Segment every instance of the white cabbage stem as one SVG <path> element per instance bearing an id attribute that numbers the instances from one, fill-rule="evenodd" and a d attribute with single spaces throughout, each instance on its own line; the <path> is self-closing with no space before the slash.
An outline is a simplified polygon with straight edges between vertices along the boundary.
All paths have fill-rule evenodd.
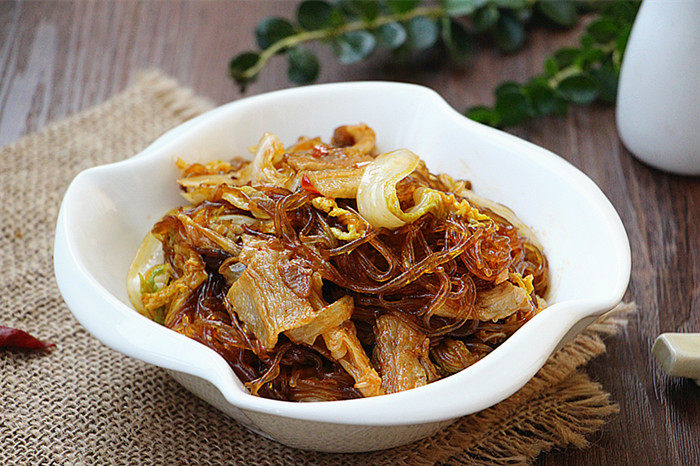
<path id="1" fill-rule="evenodd" d="M 404 178 L 412 173 L 421 161 L 416 154 L 406 149 L 401 149 L 380 155 L 366 167 L 358 189 L 357 203 L 360 214 L 375 228 L 382 228 L 395 229 L 416 220 L 432 209 L 440 205 L 441 199 L 441 194 L 434 190 L 426 188 L 416 190 L 414 194 L 414 206 L 404 212 L 401 208 L 396 189 L 396 185 Z"/>
<path id="2" fill-rule="evenodd" d="M 164 256 L 161 243 L 150 231 L 145 237 L 140 246 L 130 266 L 127 276 L 127 291 L 130 301 L 141 314 L 146 314 L 141 297 L 141 277 L 146 275 L 147 272 L 153 267 L 164 262 Z"/>

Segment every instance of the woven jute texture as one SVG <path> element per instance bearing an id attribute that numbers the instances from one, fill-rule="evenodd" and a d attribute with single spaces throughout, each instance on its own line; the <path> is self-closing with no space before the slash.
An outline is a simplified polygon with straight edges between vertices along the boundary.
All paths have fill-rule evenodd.
<path id="1" fill-rule="evenodd" d="M 297 451 L 255 435 L 182 388 L 161 369 L 124 356 L 103 346 L 77 323 L 61 299 L 53 277 L 52 250 L 56 216 L 63 193 L 71 179 L 84 168 L 133 156 L 165 131 L 207 109 L 211 105 L 156 72 L 144 74 L 133 86 L 101 105 L 46 128 L 0 150 L 0 172 L 3 180 L 0 197 L 0 324 L 21 328 L 58 345 L 48 354 L 0 351 L 0 464 L 196 464 L 243 463 L 265 464 L 429 464 L 446 461 L 473 464 L 517 464 L 529 462 L 542 452 L 557 447 L 586 447 L 589 435 L 600 428 L 618 410 L 607 394 L 579 369 L 606 348 L 601 337 L 615 333 L 624 323 L 624 314 L 635 306 L 626 304 L 589 328 L 565 348 L 554 354 L 537 376 L 512 397 L 489 409 L 464 418 L 429 439 L 388 451 L 355 455 L 326 454 Z"/>

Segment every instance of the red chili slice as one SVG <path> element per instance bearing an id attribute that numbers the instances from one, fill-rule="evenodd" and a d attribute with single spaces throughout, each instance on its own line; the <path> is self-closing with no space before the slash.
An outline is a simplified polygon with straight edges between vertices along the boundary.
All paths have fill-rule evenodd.
<path id="1" fill-rule="evenodd" d="M 302 178 L 302 182 L 301 184 L 302 188 L 310 192 L 320 194 L 318 190 L 315 188 L 306 174 L 304 174 Z"/>
<path id="2" fill-rule="evenodd" d="M 325 156 L 329 154 L 329 149 L 328 147 L 324 145 L 319 144 L 314 146 L 312 150 L 312 154 L 313 156 L 318 158 L 319 157 Z"/>
<path id="3" fill-rule="evenodd" d="M 56 346 L 54 343 L 46 342 L 39 340 L 28 333 L 24 331 L 4 326 L 0 326 L 0 348 L 38 349 L 47 349 Z"/>

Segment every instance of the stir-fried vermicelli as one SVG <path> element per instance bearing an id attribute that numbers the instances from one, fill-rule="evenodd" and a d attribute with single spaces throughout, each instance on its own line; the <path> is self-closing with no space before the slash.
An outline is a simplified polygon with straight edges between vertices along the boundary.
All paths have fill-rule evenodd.
<path id="1" fill-rule="evenodd" d="M 290 401 L 328 401 L 387 394 L 418 387 L 460 371 L 484 357 L 546 305 L 542 298 L 548 286 L 547 261 L 534 235 L 507 208 L 473 194 L 470 183 L 431 173 L 416 155 L 405 149 L 376 155 L 374 130 L 363 124 L 337 127 L 330 144 L 304 137 L 286 149 L 277 137 L 266 133 L 254 150 L 253 161 L 237 159 L 199 164 L 178 163 L 182 193 L 190 205 L 172 210 L 154 226 L 136 255 L 128 276 L 129 296 L 137 310 L 154 321 L 207 345 L 220 354 L 254 395 Z"/>

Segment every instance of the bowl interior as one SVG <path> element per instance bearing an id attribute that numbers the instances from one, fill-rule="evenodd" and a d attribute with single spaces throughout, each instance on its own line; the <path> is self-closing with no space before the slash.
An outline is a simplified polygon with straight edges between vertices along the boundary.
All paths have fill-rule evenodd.
<path id="1" fill-rule="evenodd" d="M 88 271 L 107 290 L 126 304 L 125 277 L 131 260 L 142 238 L 157 220 L 170 209 L 183 203 L 175 180 L 178 174 L 173 163 L 178 157 L 188 162 L 230 158 L 235 155 L 249 157 L 248 148 L 255 145 L 264 131 L 275 133 L 286 144 L 293 143 L 299 135 L 330 137 L 334 128 L 345 123 L 365 122 L 376 130 L 379 151 L 408 148 L 423 157 L 431 171 L 471 180 L 477 193 L 509 206 L 539 237 L 545 248 L 551 270 L 550 303 L 608 296 L 620 273 L 618 245 L 609 239 L 615 236 L 608 220 L 595 201 L 597 187 L 592 182 L 582 183 L 574 170 L 543 149 L 497 131 L 473 123 L 465 124 L 464 118 L 444 109 L 444 101 L 436 106 L 436 95 L 417 86 L 391 86 L 387 89 L 380 85 L 360 92 L 337 91 L 331 86 L 319 87 L 321 92 L 292 94 L 274 93 L 255 99 L 249 99 L 220 108 L 209 118 L 197 121 L 157 142 L 143 154 L 131 160 L 95 169 L 84 174 L 69 209 L 73 212 L 71 228 L 79 256 Z"/>

